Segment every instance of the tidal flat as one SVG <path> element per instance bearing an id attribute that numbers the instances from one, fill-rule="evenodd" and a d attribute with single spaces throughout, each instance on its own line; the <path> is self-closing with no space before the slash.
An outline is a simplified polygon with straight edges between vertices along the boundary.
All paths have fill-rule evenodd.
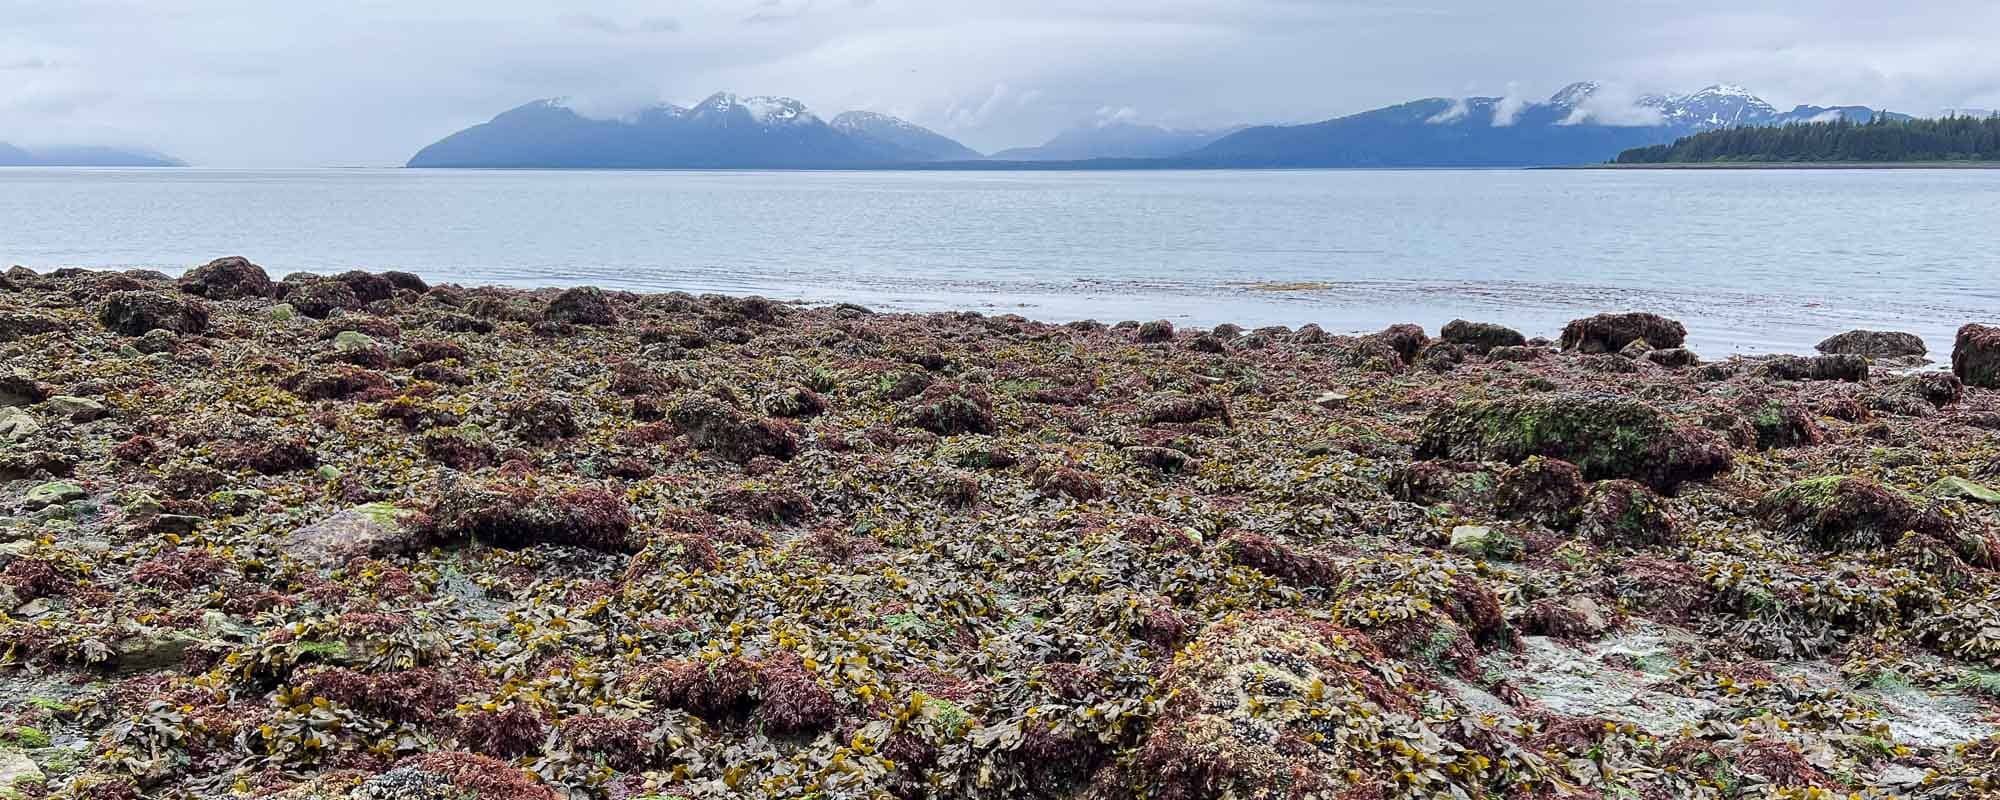
<path id="1" fill-rule="evenodd" d="M 1681 323 L 1650 313 L 1599 314 L 1551 331 L 1515 331 L 1500 320 L 1333 336 L 1317 326 L 1189 329 L 1161 321 L 1043 323 L 1012 315 L 876 313 L 856 304 L 786 304 L 756 297 L 440 286 L 403 272 L 273 277 L 245 259 L 222 259 L 187 273 L 10 270 L 0 281 L 0 797 L 423 800 L 601 798 L 1965 798 L 2000 788 L 2000 329 L 1967 325 L 1938 370 L 1926 342 L 1887 332 L 1840 336 L 1818 354 L 1703 360 Z"/>

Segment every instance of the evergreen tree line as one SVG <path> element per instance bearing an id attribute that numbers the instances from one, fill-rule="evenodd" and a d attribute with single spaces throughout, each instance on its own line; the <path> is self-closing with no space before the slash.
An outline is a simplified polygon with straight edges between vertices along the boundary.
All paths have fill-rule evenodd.
<path id="1" fill-rule="evenodd" d="M 1883 162 L 2000 160 L 2000 115 L 1984 118 L 1958 116 L 1935 119 L 1893 120 L 1879 114 L 1870 122 L 1838 121 L 1721 129 L 1684 137 L 1671 144 L 1632 149 L 1619 154 L 1616 163 L 1635 164 L 1725 162 Z"/>

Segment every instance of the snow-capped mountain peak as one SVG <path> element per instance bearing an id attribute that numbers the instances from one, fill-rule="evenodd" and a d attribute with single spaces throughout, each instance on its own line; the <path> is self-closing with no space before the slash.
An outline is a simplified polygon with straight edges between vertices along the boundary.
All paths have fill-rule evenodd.
<path id="1" fill-rule="evenodd" d="M 731 113 L 739 109 L 746 113 L 756 124 L 768 126 L 805 123 L 819 120 L 802 102 L 791 98 L 771 96 L 755 96 L 743 97 L 727 92 L 719 92 L 705 100 L 695 108 L 693 113 L 697 116 Z"/>
<path id="2" fill-rule="evenodd" d="M 1567 86 L 1550 97 L 1549 104 L 1559 108 L 1573 108 L 1580 104 L 1601 89 L 1602 85 L 1595 81 L 1580 81 Z"/>

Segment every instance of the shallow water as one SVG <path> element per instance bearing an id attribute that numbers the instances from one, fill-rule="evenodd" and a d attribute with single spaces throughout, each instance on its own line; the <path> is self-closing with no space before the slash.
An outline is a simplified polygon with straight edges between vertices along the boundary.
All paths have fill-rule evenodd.
<path id="1" fill-rule="evenodd" d="M 1369 330 L 1414 321 L 1433 331 L 1454 316 L 1505 322 L 1532 334 L 1554 335 L 1566 319 L 1602 310 L 1651 309 L 1683 319 L 1702 353 L 1805 351 L 1824 336 L 1859 326 L 1919 332 L 1942 359 L 1958 324 L 2000 317 L 2000 170 L 1644 171 L 874 172 L 600 172 L 357 170 L 291 171 L 0 169 L 0 265 L 183 268 L 226 254 L 245 254 L 272 271 L 411 270 L 435 281 L 754 293 L 790 299 L 858 301 L 882 309 L 971 309 L 1054 320 L 1167 317 L 1185 325 L 1318 323 L 1334 331 Z"/>

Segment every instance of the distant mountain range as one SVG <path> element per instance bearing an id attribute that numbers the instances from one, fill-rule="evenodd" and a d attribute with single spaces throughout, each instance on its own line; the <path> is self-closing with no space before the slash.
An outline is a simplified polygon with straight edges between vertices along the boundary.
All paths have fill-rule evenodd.
<path id="1" fill-rule="evenodd" d="M 31 151 L 0 142 L 0 166 L 89 167 L 154 167 L 187 166 L 179 160 L 154 153 L 102 147 L 61 147 L 39 148 Z"/>
<path id="2" fill-rule="evenodd" d="M 1006 150 L 987 158 L 941 134 L 892 116 L 855 110 L 823 122 L 796 99 L 716 94 L 691 109 L 662 104 L 618 119 L 586 118 L 557 99 L 528 103 L 422 149 L 409 163 L 410 167 L 679 168 L 912 168 L 990 169 L 1025 164 L 1044 169 L 1539 166 L 1604 162 L 1631 148 L 1668 143 L 1683 136 L 1720 128 L 1834 120 L 1870 121 L 1880 112 L 1864 106 L 1801 106 L 1782 112 L 1740 87 L 1717 85 L 1686 95 L 1621 96 L 1594 82 L 1572 84 L 1543 102 L 1497 97 L 1429 98 L 1311 124 L 1261 126 L 1209 131 L 1181 131 L 1123 122 L 1078 127 L 1036 147 Z"/>
<path id="3" fill-rule="evenodd" d="M 1079 161 L 1092 159 L 1171 158 L 1195 151 L 1248 126 L 1241 126 L 1212 130 L 1180 130 L 1127 122 L 1113 122 L 1082 126 L 1065 131 L 1041 146 L 1007 149 L 994 154 L 989 158 L 1000 161 Z"/>
<path id="4" fill-rule="evenodd" d="M 1877 111 L 1863 106 L 1800 106 L 1783 113 L 1741 87 L 1715 85 L 1687 95 L 1646 95 L 1627 101 L 1606 97 L 1601 84 L 1574 83 L 1542 102 L 1520 102 L 1498 97 L 1430 98 L 1307 125 L 1255 127 L 1233 134 L 1181 157 L 1184 162 L 1237 167 L 1397 167 L 1566 165 L 1604 162 L 1627 149 L 1671 142 L 1683 136 L 1725 127 L 1782 125 L 1791 122 L 1873 119 Z"/>

